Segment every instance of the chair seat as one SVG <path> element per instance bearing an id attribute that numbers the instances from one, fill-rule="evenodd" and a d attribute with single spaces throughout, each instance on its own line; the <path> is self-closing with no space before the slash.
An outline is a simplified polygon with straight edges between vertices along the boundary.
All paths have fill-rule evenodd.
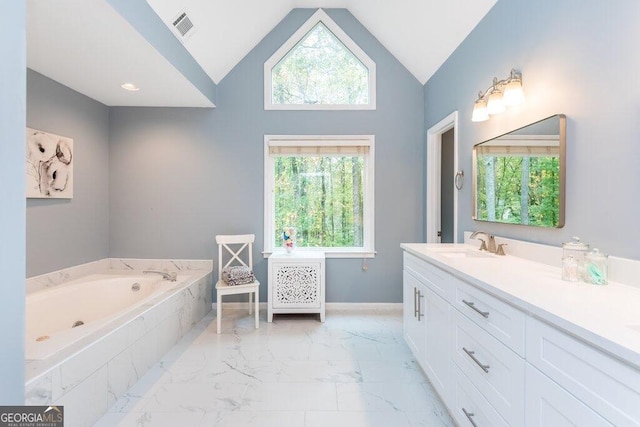
<path id="1" fill-rule="evenodd" d="M 240 285 L 235 285 L 231 286 L 222 280 L 219 280 L 215 286 L 216 290 L 223 295 L 228 295 L 244 293 L 251 292 L 251 288 L 256 288 L 256 292 L 260 284 L 257 280 L 251 283 Z"/>

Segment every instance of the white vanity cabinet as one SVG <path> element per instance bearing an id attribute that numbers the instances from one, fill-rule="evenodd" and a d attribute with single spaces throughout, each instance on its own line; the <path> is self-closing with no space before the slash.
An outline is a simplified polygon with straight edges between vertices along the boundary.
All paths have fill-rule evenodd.
<path id="1" fill-rule="evenodd" d="M 456 420 L 461 425 L 483 425 L 498 426 L 523 424 L 524 401 L 515 397 L 522 396 L 524 384 L 524 359 L 504 344 L 502 340 L 517 347 L 519 353 L 524 353 L 523 333 L 524 325 L 524 316 L 493 297 L 463 282 L 437 267 L 405 251 L 404 256 L 404 305 L 405 339 L 432 384 Z"/>
<path id="2" fill-rule="evenodd" d="M 480 282 L 467 272 L 458 273 L 454 261 L 450 265 L 437 259 L 432 264 L 430 256 L 419 257 L 419 252 L 410 252 L 405 249 L 404 256 L 405 304 L 405 337 L 425 373 L 459 426 L 524 426 L 529 427 L 594 426 L 627 426 L 640 427 L 640 369 L 598 348 L 600 340 L 595 333 L 578 338 L 562 328 L 566 321 L 551 316 L 540 318 L 530 302 L 520 298 L 520 302 L 485 291 L 496 287 L 489 281 Z M 423 316 L 412 317 L 414 312 Z"/>
<path id="3" fill-rule="evenodd" d="M 450 303 L 436 292 L 444 292 L 449 286 L 444 282 L 448 280 L 448 276 L 442 271 L 410 254 L 404 253 L 404 283 L 403 287 L 404 303 L 404 337 L 421 367 L 426 373 L 437 392 L 445 403 L 449 403 L 452 399 L 453 395 L 452 373 L 450 359 Z"/>
<path id="4" fill-rule="evenodd" d="M 551 411 L 549 405 L 560 401 L 560 397 L 551 400 L 549 396 L 553 391 L 567 401 L 572 398 L 582 404 L 566 405 L 563 415 L 576 425 L 591 425 L 640 426 L 640 371 L 593 347 L 533 317 L 527 317 L 527 361 L 532 366 L 527 372 L 527 380 L 532 386 L 532 392 L 528 397 L 528 426 L 544 426 L 549 425 L 545 420 Z M 590 420 L 581 424 L 575 420 Z M 540 376 L 548 378 L 540 380 Z"/>

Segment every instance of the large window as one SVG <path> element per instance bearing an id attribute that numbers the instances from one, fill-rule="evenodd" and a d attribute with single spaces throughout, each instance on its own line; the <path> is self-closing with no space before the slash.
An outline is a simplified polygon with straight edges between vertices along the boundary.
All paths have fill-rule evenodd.
<path id="1" fill-rule="evenodd" d="M 375 109 L 375 64 L 320 8 L 265 64 L 265 109 Z"/>
<path id="2" fill-rule="evenodd" d="M 265 253 L 282 250 L 282 233 L 285 228 L 296 227 L 296 243 L 300 250 L 323 250 L 330 256 L 353 256 L 362 257 L 373 256 L 373 175 L 374 171 L 373 136 L 326 136 L 318 137 L 266 136 L 265 144 Z"/>

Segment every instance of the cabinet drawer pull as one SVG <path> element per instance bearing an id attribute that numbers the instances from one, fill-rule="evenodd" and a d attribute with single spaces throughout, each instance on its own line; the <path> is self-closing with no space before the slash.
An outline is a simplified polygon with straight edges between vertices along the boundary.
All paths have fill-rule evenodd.
<path id="1" fill-rule="evenodd" d="M 421 302 L 420 300 L 424 298 L 424 295 L 422 295 L 421 291 L 418 290 L 418 310 L 417 314 L 418 320 L 419 322 L 423 316 L 424 318 L 424 313 L 422 313 L 421 308 Z"/>
<path id="2" fill-rule="evenodd" d="M 417 317 L 419 309 L 418 308 L 418 299 L 417 297 L 418 291 L 416 287 L 414 287 L 414 317 Z"/>
<path id="3" fill-rule="evenodd" d="M 474 415 L 474 413 L 470 412 L 469 412 L 464 408 L 462 408 L 462 410 L 464 414 L 472 425 L 473 427 L 477 427 L 476 423 L 474 422 L 472 418 Z"/>
<path id="4" fill-rule="evenodd" d="M 484 312 L 480 310 L 476 307 L 474 302 L 470 302 L 463 299 L 462 302 L 469 307 L 481 315 L 485 318 L 488 318 L 490 313 L 488 312 Z"/>
<path id="5" fill-rule="evenodd" d="M 490 366 L 482 364 L 474 355 L 476 351 L 470 351 L 463 347 L 464 352 L 486 373 L 490 372 L 489 371 Z"/>

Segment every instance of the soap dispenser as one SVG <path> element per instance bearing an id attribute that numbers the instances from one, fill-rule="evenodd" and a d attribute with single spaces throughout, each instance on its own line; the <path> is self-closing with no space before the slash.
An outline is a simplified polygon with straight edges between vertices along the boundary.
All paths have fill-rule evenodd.
<path id="1" fill-rule="evenodd" d="M 607 285 L 607 255 L 595 247 L 585 255 L 585 264 L 583 280 L 588 283 L 598 285 Z"/>
<path id="2" fill-rule="evenodd" d="M 573 237 L 573 240 L 562 244 L 563 253 L 562 262 L 562 279 L 568 281 L 575 282 L 580 280 L 584 277 L 585 265 L 585 255 L 589 249 L 589 245 L 581 242 L 579 237 Z"/>

